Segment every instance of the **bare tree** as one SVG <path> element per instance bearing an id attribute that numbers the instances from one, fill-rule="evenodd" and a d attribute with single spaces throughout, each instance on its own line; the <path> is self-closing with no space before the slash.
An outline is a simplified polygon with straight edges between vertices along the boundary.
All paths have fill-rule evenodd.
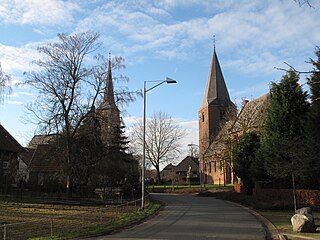
<path id="1" fill-rule="evenodd" d="M 307 5 L 307 6 L 312 8 L 313 7 L 309 0 L 294 0 L 294 2 L 298 3 L 301 8 L 303 5 Z"/>
<path id="2" fill-rule="evenodd" d="M 178 126 L 167 114 L 162 112 L 159 112 L 154 114 L 147 122 L 146 127 L 146 136 L 145 140 L 146 160 L 156 169 L 158 182 L 162 181 L 161 180 L 160 171 L 160 166 L 172 162 L 175 157 L 181 152 L 179 151 L 180 145 L 180 141 L 185 135 L 185 131 Z M 141 119 L 140 121 L 134 124 L 132 128 L 132 140 L 135 145 L 136 151 L 142 151 L 143 145 L 143 123 Z"/>
<path id="3" fill-rule="evenodd" d="M 3 72 L 2 67 L 0 62 L 0 103 L 2 103 L 6 94 L 7 93 L 11 93 L 11 86 L 10 88 L 9 84 L 11 80 L 11 76 Z"/>
<path id="4" fill-rule="evenodd" d="M 67 189 L 70 195 L 72 187 L 72 168 L 76 163 L 72 155 L 74 144 L 74 140 L 79 128 L 85 119 L 95 108 L 100 101 L 104 89 L 104 85 L 107 71 L 107 61 L 103 57 L 96 54 L 102 45 L 98 42 L 99 34 L 92 32 L 84 32 L 71 35 L 62 34 L 58 34 L 58 41 L 38 48 L 39 53 L 43 55 L 43 58 L 35 63 L 40 69 L 33 72 L 27 73 L 25 84 L 29 84 L 39 92 L 37 99 L 26 107 L 38 126 L 40 131 L 44 133 L 57 133 L 61 135 L 64 145 L 65 156 L 64 163 Z M 119 95 L 124 102 L 134 100 L 134 96 L 129 94 L 125 98 L 125 90 L 122 89 Z M 112 66 L 120 69 L 123 58 L 116 58 L 113 62 Z"/>

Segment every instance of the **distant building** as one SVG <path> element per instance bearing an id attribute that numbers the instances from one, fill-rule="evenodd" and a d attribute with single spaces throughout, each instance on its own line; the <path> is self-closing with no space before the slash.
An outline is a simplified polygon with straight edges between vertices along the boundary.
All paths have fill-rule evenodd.
<path id="1" fill-rule="evenodd" d="M 199 162 L 198 158 L 188 156 L 182 160 L 179 164 L 175 166 L 171 164 L 169 164 L 162 170 L 160 174 L 161 178 L 163 181 L 172 183 L 176 185 L 186 185 L 199 184 L 200 182 L 199 166 Z"/>
<path id="2" fill-rule="evenodd" d="M 25 152 L 25 150 L 12 136 L 0 123 L 0 186 L 1 190 L 5 193 L 9 190 L 11 186 L 16 185 L 16 177 L 18 166 L 18 158 L 20 154 Z"/>
<path id="3" fill-rule="evenodd" d="M 174 167 L 175 177 L 175 184 L 180 185 L 186 185 L 199 184 L 200 182 L 199 166 L 199 162 L 198 158 L 190 157 L 192 156 L 188 156 L 182 160 L 178 165 Z"/>
<path id="4" fill-rule="evenodd" d="M 171 164 L 169 164 L 161 170 L 160 175 L 161 180 L 165 182 L 171 182 L 173 178 L 174 180 L 175 175 L 175 171 L 174 170 L 175 166 L 174 165 L 170 163 Z"/>

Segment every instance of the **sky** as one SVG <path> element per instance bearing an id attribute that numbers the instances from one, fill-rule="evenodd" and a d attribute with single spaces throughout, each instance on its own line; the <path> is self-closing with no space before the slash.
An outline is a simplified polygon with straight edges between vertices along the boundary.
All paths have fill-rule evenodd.
<path id="1" fill-rule="evenodd" d="M 315 57 L 314 48 L 320 45 L 320 0 L 310 0 L 312 7 L 305 5 L 300 6 L 293 0 L 146 0 L 32 0 L 0 0 L 0 60 L 3 70 L 12 77 L 12 92 L 0 106 L 0 123 L 25 147 L 37 130 L 37 126 L 26 120 L 26 105 L 34 100 L 36 93 L 26 86 L 16 85 L 25 79 L 24 72 L 35 70 L 35 65 L 31 62 L 40 58 L 37 47 L 57 40 L 57 33 L 71 34 L 76 32 L 93 31 L 100 33 L 100 41 L 103 45 L 101 53 L 105 55 L 111 54 L 124 57 L 126 68 L 121 73 L 129 77 L 130 81 L 127 86 L 133 90 L 143 89 L 143 81 L 163 80 L 167 77 L 177 80 L 177 84 L 163 85 L 147 93 L 147 115 L 162 111 L 168 114 L 183 128 L 187 130 L 187 135 L 182 141 L 182 149 L 186 154 L 188 143 L 198 144 L 198 110 L 202 102 L 214 46 L 213 36 L 218 57 L 231 99 L 239 106 L 243 98 L 252 99 L 267 93 L 271 82 L 279 82 L 284 72 L 275 68 L 288 68 L 285 62 L 301 71 L 310 70 L 311 66 L 306 61 Z M 126 126 L 142 116 L 143 99 L 139 99 L 122 110 Z M 305 83 L 305 76 L 301 75 L 301 83 Z M 147 87 L 153 87 L 151 81 Z"/>

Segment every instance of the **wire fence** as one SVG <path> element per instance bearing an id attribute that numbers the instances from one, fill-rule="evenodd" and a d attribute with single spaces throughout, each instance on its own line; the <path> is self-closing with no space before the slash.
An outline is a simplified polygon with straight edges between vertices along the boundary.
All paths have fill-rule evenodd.
<path id="1" fill-rule="evenodd" d="M 30 207 L 29 212 L 27 208 L 19 212 L 14 208 L 6 210 L 12 212 L 12 218 L 17 222 L 8 224 L 4 222 L 0 218 L 0 240 L 21 240 L 33 238 L 47 237 L 78 231 L 99 225 L 104 225 L 112 221 L 136 210 L 141 208 L 141 199 L 140 199 L 119 205 L 107 205 L 103 207 L 90 207 L 70 206 L 63 209 L 48 206 L 46 209 L 40 209 L 43 213 L 32 213 L 32 211 L 36 211 Z M 149 197 L 145 197 L 145 202 L 149 203 Z M 2 213 L 7 209 L 1 209 L 1 215 Z M 5 220 L 10 222 L 10 218 Z M 20 215 L 18 219 L 16 215 Z M 20 218 L 22 221 L 18 222 Z M 29 217 L 26 221 L 25 219 Z"/>

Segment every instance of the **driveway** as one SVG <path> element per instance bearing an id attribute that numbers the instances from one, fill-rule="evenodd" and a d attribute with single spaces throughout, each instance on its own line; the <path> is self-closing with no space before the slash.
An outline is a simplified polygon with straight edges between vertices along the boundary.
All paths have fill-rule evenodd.
<path id="1" fill-rule="evenodd" d="M 157 194 L 152 194 L 152 198 L 165 202 L 167 206 L 156 216 L 141 224 L 112 235 L 98 237 L 93 239 L 150 239 L 175 239 L 179 240 L 208 239 L 232 239 L 234 240 L 243 239 L 247 240 L 252 239 L 257 240 L 266 238 L 264 229 L 259 221 L 249 212 L 240 206 L 229 202 L 209 197 L 199 197 L 187 195 Z"/>

